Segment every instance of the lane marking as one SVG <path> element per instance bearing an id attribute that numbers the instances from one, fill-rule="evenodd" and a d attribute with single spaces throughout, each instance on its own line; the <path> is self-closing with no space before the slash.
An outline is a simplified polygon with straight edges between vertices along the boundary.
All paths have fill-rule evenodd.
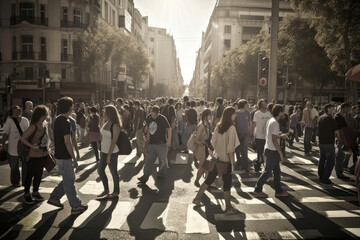
<path id="1" fill-rule="evenodd" d="M 199 214 L 200 213 L 195 210 L 201 210 L 203 213 L 205 217 L 206 215 L 205 210 L 205 206 L 199 207 L 195 207 L 195 205 L 193 204 L 189 204 L 188 207 L 187 212 L 186 229 L 185 233 L 192 233 L 209 234 L 210 232 L 208 220 L 204 217 Z"/>
<path id="2" fill-rule="evenodd" d="M 121 227 L 127 219 L 128 215 L 129 215 L 132 208 L 133 204 L 134 203 L 126 201 L 121 201 L 117 203 L 117 204 L 111 215 L 111 219 L 107 226 L 106 225 L 106 229 L 116 229 L 120 230 Z"/>
<path id="3" fill-rule="evenodd" d="M 219 237 L 219 240 L 235 239 L 250 240 L 259 240 L 261 239 L 258 233 L 256 232 L 237 232 L 231 231 L 233 232 L 220 232 L 218 233 Z"/>
<path id="4" fill-rule="evenodd" d="M 88 209 L 80 215 L 78 216 L 74 222 L 72 227 L 75 228 L 82 228 L 93 218 L 102 211 L 98 210 L 101 203 L 102 202 L 95 200 L 90 200 L 88 204 Z"/>
<path id="5" fill-rule="evenodd" d="M 161 231 L 165 231 L 166 229 L 166 222 L 168 211 L 168 203 L 153 203 L 151 207 L 145 217 L 140 227 L 140 229 L 156 229 Z"/>

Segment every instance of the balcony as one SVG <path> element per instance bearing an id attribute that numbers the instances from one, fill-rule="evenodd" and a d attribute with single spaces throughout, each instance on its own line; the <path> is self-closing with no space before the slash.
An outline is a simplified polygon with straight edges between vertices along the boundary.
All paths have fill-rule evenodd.
<path id="1" fill-rule="evenodd" d="M 66 53 L 62 53 L 61 56 L 61 61 L 65 61 L 72 62 L 73 60 L 73 55 L 68 54 Z"/>
<path id="2" fill-rule="evenodd" d="M 20 52 L 20 59 L 31 60 L 35 60 L 35 56 L 34 52 Z"/>
<path id="3" fill-rule="evenodd" d="M 48 18 L 44 18 L 28 16 L 12 16 L 14 17 L 10 17 L 10 25 L 16 25 L 20 24 L 24 21 L 28 22 L 30 24 L 39 25 L 48 26 Z"/>
<path id="4" fill-rule="evenodd" d="M 47 59 L 47 53 L 45 52 L 12 52 L 12 60 L 37 60 L 46 61 Z"/>
<path id="5" fill-rule="evenodd" d="M 64 28 L 81 28 L 86 29 L 88 26 L 88 24 L 84 23 L 69 21 L 65 20 L 61 20 L 61 27 Z"/>

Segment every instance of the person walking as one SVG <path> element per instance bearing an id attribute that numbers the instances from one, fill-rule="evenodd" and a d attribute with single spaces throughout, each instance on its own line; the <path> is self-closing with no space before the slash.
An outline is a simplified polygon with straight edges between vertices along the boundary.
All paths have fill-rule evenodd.
<path id="1" fill-rule="evenodd" d="M 168 121 L 164 116 L 160 114 L 160 108 L 156 105 L 152 107 L 151 114 L 146 121 L 147 135 L 146 139 L 149 143 L 147 147 L 147 152 L 143 172 L 143 176 L 138 178 L 140 184 L 146 184 L 152 172 L 157 156 L 160 164 L 158 175 L 157 173 L 157 178 L 160 179 L 164 177 L 167 166 L 167 148 L 171 146 L 171 135 L 172 133 L 170 125 Z"/>
<path id="2" fill-rule="evenodd" d="M 248 143 L 250 134 L 251 124 L 251 120 L 250 113 L 248 110 L 249 106 L 247 100 L 243 99 L 241 99 L 238 103 L 239 109 L 236 113 L 235 124 L 236 129 L 238 138 L 239 138 L 240 145 L 236 150 L 237 161 L 237 165 L 240 165 L 241 169 L 247 172 L 249 172 L 248 160 Z"/>
<path id="3" fill-rule="evenodd" d="M 272 118 L 267 122 L 266 127 L 266 138 L 265 149 L 266 163 L 264 171 L 259 178 L 256 184 L 254 193 L 255 197 L 262 198 L 266 198 L 269 196 L 263 192 L 263 186 L 267 180 L 273 173 L 274 179 L 275 197 L 283 197 L 288 196 L 288 193 L 281 188 L 281 175 L 280 162 L 283 162 L 284 157 L 280 148 L 279 141 L 280 137 L 284 139 L 288 136 L 285 134 L 280 134 L 280 127 L 278 122 L 280 118 L 284 117 L 284 110 L 282 105 L 276 104 L 272 110 Z"/>
<path id="4" fill-rule="evenodd" d="M 196 135 L 195 140 L 196 146 L 194 154 L 195 158 L 198 160 L 199 166 L 196 178 L 194 183 L 196 187 L 200 187 L 200 185 L 199 181 L 204 172 L 203 165 L 203 164 L 205 160 L 208 156 L 209 155 L 208 148 L 213 148 L 210 146 L 211 134 L 211 123 L 212 115 L 210 110 L 209 109 L 205 109 L 201 114 L 201 120 L 196 129 Z"/>
<path id="5" fill-rule="evenodd" d="M 57 165 L 59 171 L 62 177 L 62 181 L 55 187 L 49 198 L 48 203 L 55 206 L 63 208 L 63 204 L 60 203 L 60 199 L 61 199 L 65 193 L 70 203 L 71 209 L 71 214 L 79 214 L 85 211 L 88 207 L 87 205 L 83 205 L 82 202 L 78 196 L 76 190 L 74 183 L 75 183 L 75 177 L 74 168 L 78 168 L 78 163 L 75 157 L 73 148 L 71 142 L 71 125 L 68 118 L 72 112 L 73 108 L 73 100 L 69 97 L 62 97 L 58 102 L 58 108 L 60 115 L 56 120 L 54 127 L 54 135 L 55 155 L 54 155 Z"/>
<path id="6" fill-rule="evenodd" d="M 307 107 L 303 110 L 302 123 L 305 127 L 304 144 L 304 148 L 305 154 L 306 156 L 310 156 L 312 148 L 311 144 L 311 140 L 313 132 L 315 129 L 315 125 L 318 118 L 318 113 L 315 108 L 313 108 L 311 101 L 307 101 L 306 106 Z"/>
<path id="7" fill-rule="evenodd" d="M 33 204 L 34 202 L 33 198 L 39 202 L 45 199 L 40 195 L 39 191 L 39 187 L 41 182 L 43 170 L 48 153 L 48 140 L 49 140 L 46 120 L 48 116 L 48 108 L 43 105 L 38 105 L 34 110 L 32 115 L 31 122 L 29 127 L 24 133 L 21 138 L 21 142 L 30 148 L 29 155 L 29 160 L 26 162 L 27 166 L 27 173 L 25 181 L 24 192 L 24 200 L 26 204 Z M 30 186 L 33 181 L 33 192 L 30 196 Z"/>
<path id="8" fill-rule="evenodd" d="M 289 142 L 289 147 L 292 148 L 293 146 L 294 140 L 295 138 L 298 143 L 299 139 L 297 128 L 297 125 L 299 121 L 298 121 L 301 114 L 301 111 L 298 107 L 295 112 L 290 116 L 290 128 L 292 132 L 291 131 L 291 136 Z"/>
<path id="9" fill-rule="evenodd" d="M 213 156 L 223 163 L 228 163 L 226 172 L 222 174 L 223 184 L 223 192 L 226 206 L 225 210 L 225 214 L 232 214 L 237 211 L 231 206 L 230 200 L 231 196 L 230 191 L 232 184 L 232 175 L 235 170 L 235 160 L 234 156 L 235 150 L 239 145 L 239 141 L 234 123 L 236 117 L 236 113 L 234 107 L 227 107 L 223 112 L 222 116 L 214 131 L 214 135 L 212 136 L 211 143 L 214 148 Z M 197 206 L 203 205 L 201 198 L 203 194 L 207 189 L 215 180 L 218 173 L 216 165 L 213 170 L 209 172 L 209 173 L 205 181 L 201 186 L 196 196 L 192 202 Z"/>
<path id="10" fill-rule="evenodd" d="M 257 172 L 261 171 L 261 164 L 264 163 L 264 148 L 266 140 L 266 124 L 272 117 L 271 113 L 267 110 L 267 104 L 265 100 L 264 99 L 260 99 L 257 104 L 259 109 L 254 115 L 251 134 L 252 140 L 255 143 L 257 155 L 257 158 L 254 164 L 255 171 Z"/>
<path id="11" fill-rule="evenodd" d="M 26 100 L 25 105 L 24 111 L 22 115 L 30 121 L 31 121 L 32 116 L 33 112 L 33 103 L 31 101 L 27 101 Z"/>
<path id="12" fill-rule="evenodd" d="M 318 175 L 322 183 L 327 184 L 332 184 L 332 181 L 329 179 L 335 164 L 335 148 L 334 144 L 335 142 L 335 135 L 339 140 L 340 138 L 338 129 L 338 125 L 336 121 L 333 117 L 335 110 L 334 105 L 330 104 L 326 104 L 324 107 L 325 114 L 322 115 L 319 119 L 319 139 L 320 157 L 318 167 Z"/>
<path id="13" fill-rule="evenodd" d="M 19 106 L 15 106 L 10 109 L 10 117 L 6 121 L 4 125 L 3 130 L 2 147 L 4 147 L 7 140 L 8 140 L 7 156 L 11 171 L 10 172 L 10 179 L 12 186 L 16 187 L 20 187 L 20 176 L 19 163 L 21 159 L 17 151 L 17 144 L 23 134 L 29 126 L 29 122 L 27 118 L 22 117 L 22 110 Z M 24 186 L 26 177 L 27 170 L 27 166 L 24 159 L 22 161 L 22 172 L 21 176 L 22 186 Z"/>
<path id="14" fill-rule="evenodd" d="M 99 153 L 101 137 L 100 130 L 100 118 L 98 114 L 97 115 L 97 111 L 96 107 L 92 107 L 90 108 L 89 125 L 88 123 L 89 128 L 89 132 L 88 137 L 95 155 L 96 161 L 97 163 L 99 160 Z"/>
<path id="15" fill-rule="evenodd" d="M 145 112 L 141 106 L 139 101 L 135 101 L 134 104 L 135 108 L 134 127 L 135 134 L 136 138 L 136 154 L 139 158 L 144 152 L 145 146 L 145 142 L 143 128 L 143 122 L 145 121 L 146 115 L 145 117 Z"/>
<path id="16" fill-rule="evenodd" d="M 186 154 L 188 152 L 187 147 L 187 143 L 191 135 L 195 130 L 197 126 L 197 113 L 195 109 L 191 108 L 185 111 L 185 121 L 186 123 L 185 128 L 182 135 L 182 148 L 185 149 Z"/>
<path id="17" fill-rule="evenodd" d="M 117 167 L 118 163 L 118 155 L 119 149 L 116 143 L 119 136 L 122 125 L 120 117 L 118 112 L 116 108 L 111 105 L 105 106 L 105 123 L 101 131 L 102 138 L 101 145 L 101 153 L 100 160 L 98 168 L 98 173 L 103 184 L 104 188 L 103 192 L 96 197 L 101 198 L 113 198 L 118 197 L 120 192 L 119 183 L 119 176 Z M 109 166 L 110 171 L 113 179 L 114 189 L 113 193 L 109 195 L 109 190 L 108 179 L 105 173 L 106 166 Z"/>

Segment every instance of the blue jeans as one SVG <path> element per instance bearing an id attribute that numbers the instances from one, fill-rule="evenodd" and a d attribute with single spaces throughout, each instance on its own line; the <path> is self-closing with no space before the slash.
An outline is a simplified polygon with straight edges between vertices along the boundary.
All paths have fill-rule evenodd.
<path id="1" fill-rule="evenodd" d="M 109 167 L 112 177 L 113 177 L 114 191 L 115 195 L 120 193 L 119 184 L 119 175 L 117 171 L 118 157 L 118 153 L 112 153 L 110 157 L 110 162 Z M 103 184 L 105 192 L 109 192 L 109 191 L 108 179 L 105 173 L 105 169 L 107 165 L 106 160 L 108 154 L 106 153 L 101 152 L 99 165 L 98 166 L 98 173 Z"/>
<path id="2" fill-rule="evenodd" d="M 74 169 L 72 165 L 72 160 L 70 159 L 55 159 L 63 180 L 55 187 L 53 191 L 50 195 L 51 198 L 56 199 L 61 199 L 65 193 L 69 201 L 69 203 L 72 208 L 77 207 L 81 205 L 81 201 L 77 194 L 76 189 L 74 184 L 75 182 L 75 176 Z"/>
<path id="3" fill-rule="evenodd" d="M 159 159 L 159 163 L 160 165 L 158 175 L 162 177 L 165 173 L 167 166 L 167 162 L 166 164 L 167 158 L 167 148 L 166 144 L 149 144 L 147 150 L 146 158 L 143 173 L 144 171 L 144 175 L 143 175 L 146 179 L 147 181 L 150 176 L 154 167 L 157 156 Z"/>
<path id="4" fill-rule="evenodd" d="M 282 193 L 283 191 L 281 187 L 280 181 L 281 179 L 280 160 L 280 156 L 278 152 L 266 149 L 265 152 L 266 160 L 265 169 L 264 171 L 259 178 L 255 186 L 255 191 L 258 192 L 262 192 L 263 186 L 267 180 L 272 174 L 273 172 L 274 176 L 274 184 L 275 192 L 278 193 Z"/>
<path id="5" fill-rule="evenodd" d="M 174 127 L 176 128 L 172 128 L 172 144 L 175 148 L 179 148 L 179 144 L 180 146 L 179 142 L 178 127 Z"/>
<path id="6" fill-rule="evenodd" d="M 187 143 L 191 135 L 196 129 L 197 126 L 195 125 L 189 125 L 191 126 L 186 126 L 182 134 L 182 146 L 185 148 L 187 148 Z"/>
<path id="7" fill-rule="evenodd" d="M 305 129 L 304 144 L 304 149 L 305 153 L 310 153 L 310 152 L 312 148 L 311 144 L 311 140 L 314 129 L 312 128 L 310 128 L 306 127 Z"/>
<path id="8" fill-rule="evenodd" d="M 335 163 L 335 167 L 336 175 L 339 176 L 343 174 L 343 167 L 345 156 L 345 154 L 343 150 L 342 149 L 344 145 L 342 143 L 338 142 L 337 145 L 337 149 Z"/>
<path id="9" fill-rule="evenodd" d="M 290 138 L 289 144 L 292 145 L 294 141 L 295 138 L 298 142 L 299 139 L 298 138 L 297 128 L 295 127 L 290 127 L 293 131 L 293 132 Z"/>
<path id="10" fill-rule="evenodd" d="M 7 154 L 9 165 L 11 170 L 10 177 L 11 184 L 19 184 L 20 182 L 20 175 L 19 164 L 20 158 L 17 156 L 13 156 L 8 153 Z M 25 182 L 27 170 L 27 163 L 26 165 L 23 161 L 22 163 L 22 173 L 21 175 L 22 185 L 25 186 Z"/>
<path id="11" fill-rule="evenodd" d="M 320 156 L 318 168 L 318 175 L 322 181 L 324 181 L 328 180 L 331 175 L 333 168 L 335 164 L 335 149 L 334 144 L 321 144 L 319 145 L 320 151 Z"/>
<path id="12" fill-rule="evenodd" d="M 248 168 L 248 149 L 249 133 L 237 133 L 238 136 L 240 144 L 235 150 L 236 151 L 237 161 L 240 161 L 240 165 L 242 169 L 247 170 Z M 240 155 L 241 153 L 241 157 L 240 159 Z"/>

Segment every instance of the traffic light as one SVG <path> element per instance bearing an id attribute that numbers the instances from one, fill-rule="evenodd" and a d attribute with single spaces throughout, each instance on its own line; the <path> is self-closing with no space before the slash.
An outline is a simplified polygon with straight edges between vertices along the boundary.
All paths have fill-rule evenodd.
<path id="1" fill-rule="evenodd" d="M 294 84 L 291 82 L 287 82 L 286 87 L 289 88 Z"/>
<path id="2" fill-rule="evenodd" d="M 260 59 L 260 77 L 263 77 L 268 78 L 269 66 L 269 58 L 265 56 L 261 56 Z"/>

